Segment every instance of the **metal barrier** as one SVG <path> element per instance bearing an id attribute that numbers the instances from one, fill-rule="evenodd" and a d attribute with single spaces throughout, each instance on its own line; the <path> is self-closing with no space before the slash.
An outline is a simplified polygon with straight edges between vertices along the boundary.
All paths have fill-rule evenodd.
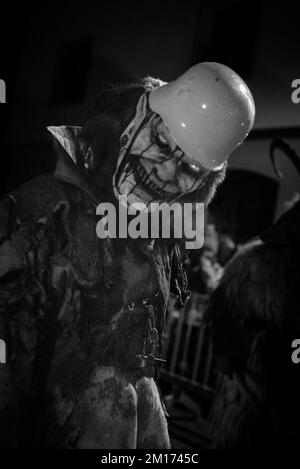
<path id="1" fill-rule="evenodd" d="M 203 320 L 203 315 L 209 296 L 193 293 L 190 299 L 183 310 L 176 309 L 174 305 L 176 299 L 172 298 L 169 304 L 166 327 L 165 350 L 166 366 L 160 370 L 161 383 L 164 387 L 163 399 L 169 414 L 169 429 L 172 445 L 176 448 L 209 448 L 211 443 L 211 437 L 209 424 L 207 418 L 214 397 L 213 368 L 214 361 L 212 347 L 210 328 Z"/>
<path id="2" fill-rule="evenodd" d="M 213 361 L 212 344 L 210 332 L 210 326 L 204 323 L 203 318 L 203 313 L 208 300 L 208 295 L 201 295 L 194 292 L 183 310 L 176 309 L 174 305 L 175 301 L 173 297 L 171 298 L 168 309 L 165 342 L 165 355 L 167 363 L 162 372 L 163 378 L 172 380 L 192 388 L 197 388 L 203 391 L 212 391 L 213 387 Z"/>

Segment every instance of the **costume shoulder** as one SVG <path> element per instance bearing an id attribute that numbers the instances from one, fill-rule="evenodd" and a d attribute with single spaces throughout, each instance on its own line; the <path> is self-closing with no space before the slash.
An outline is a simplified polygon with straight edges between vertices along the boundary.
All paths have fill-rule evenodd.
<path id="1" fill-rule="evenodd" d="M 12 271 L 19 270 L 24 266 L 24 253 L 26 250 L 26 240 L 29 236 L 29 232 L 33 230 L 40 217 L 44 216 L 51 212 L 58 202 L 68 199 L 67 189 L 65 184 L 55 179 L 52 174 L 46 174 L 30 180 L 11 192 L 2 197 L 0 201 L 0 278 Z"/>
<path id="2" fill-rule="evenodd" d="M 286 212 L 267 230 L 258 238 L 244 245 L 238 252 L 227 266 L 223 277 L 218 287 L 212 295 L 207 314 L 210 319 L 223 321 L 224 317 L 242 326 L 249 320 L 260 320 L 260 328 L 263 323 L 279 326 L 283 315 L 282 311 L 287 300 L 286 289 L 290 285 L 295 284 L 295 277 L 297 273 L 300 248 L 300 201 L 294 207 Z"/>
<path id="3" fill-rule="evenodd" d="M 260 321 L 275 321 L 278 316 L 282 298 L 278 296 L 279 290 L 283 293 L 279 286 L 283 284 L 286 270 L 283 260 L 285 254 L 278 246 L 268 245 L 258 239 L 242 247 L 227 266 L 224 274 L 217 289 L 212 294 L 207 312 L 207 317 L 214 320 L 225 318 L 238 322 L 242 326 L 250 319 L 259 318 Z M 278 301 L 274 303 L 274 293 L 277 293 Z"/>
<path id="4" fill-rule="evenodd" d="M 42 214 L 49 213 L 59 201 L 67 199 L 69 197 L 67 188 L 67 184 L 57 179 L 50 172 L 32 179 L 23 184 L 10 193 L 10 199 L 14 201 L 16 211 L 23 222 L 29 222 L 38 218 Z"/>

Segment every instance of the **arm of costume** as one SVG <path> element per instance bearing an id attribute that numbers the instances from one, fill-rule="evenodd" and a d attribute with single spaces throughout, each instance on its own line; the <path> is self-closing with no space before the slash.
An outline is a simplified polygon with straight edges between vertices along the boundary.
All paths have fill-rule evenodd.
<path id="1" fill-rule="evenodd" d="M 18 230 L 18 222 L 14 214 L 14 199 L 7 197 L 1 201 L 0 206 L 1 229 L 0 252 L 0 337 L 5 345 L 5 362 L 0 364 L 0 447 L 7 448 L 12 448 L 17 440 L 18 425 L 21 418 L 20 409 L 21 395 L 18 389 L 18 382 L 22 374 L 26 374 L 29 370 L 33 331 L 28 328 L 19 329 L 26 316 L 26 301 L 24 297 L 25 271 L 25 264 L 23 256 L 16 246 L 15 237 Z M 23 391 L 25 392 L 25 385 Z"/>
<path id="2" fill-rule="evenodd" d="M 68 286 L 62 260 L 59 266 L 53 266 L 53 255 L 54 247 L 60 246 L 59 240 L 55 235 L 53 226 L 45 216 L 34 220 L 24 221 L 15 197 L 10 194 L 0 202 L 1 231 L 0 246 L 0 336 L 6 347 L 6 363 L 0 363 L 0 444 L 3 448 L 24 447 L 34 440 L 34 431 L 37 414 L 37 404 L 43 393 L 51 362 L 57 334 L 57 315 L 55 311 L 60 312 L 68 307 L 71 301 L 68 297 Z"/>
<path id="3" fill-rule="evenodd" d="M 184 269 L 183 262 L 184 264 L 183 252 L 179 245 L 175 244 L 172 254 L 171 274 L 170 283 L 170 292 L 174 293 L 177 297 L 176 302 L 176 307 L 182 308 L 186 303 L 190 296 L 190 292 L 188 288 L 188 282 L 186 273 Z"/>

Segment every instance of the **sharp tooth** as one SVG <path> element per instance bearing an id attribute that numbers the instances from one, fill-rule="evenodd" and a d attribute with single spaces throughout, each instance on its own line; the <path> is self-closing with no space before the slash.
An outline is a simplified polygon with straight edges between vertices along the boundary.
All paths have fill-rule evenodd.
<path id="1" fill-rule="evenodd" d="M 143 166 L 139 165 L 137 167 L 138 172 L 141 182 L 145 183 L 148 177 L 147 173 L 146 172 L 142 167 Z"/>
<path id="2" fill-rule="evenodd" d="M 147 172 L 142 166 L 138 164 L 136 168 L 140 181 L 157 194 L 159 197 L 163 198 L 167 196 L 167 193 L 156 185 L 155 183 L 150 180 L 149 181 L 149 176 Z"/>

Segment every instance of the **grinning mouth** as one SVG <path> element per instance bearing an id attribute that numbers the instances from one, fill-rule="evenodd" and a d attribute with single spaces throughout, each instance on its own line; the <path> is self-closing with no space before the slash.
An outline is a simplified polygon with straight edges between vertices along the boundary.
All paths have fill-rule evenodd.
<path id="1" fill-rule="evenodd" d="M 148 172 L 140 161 L 140 157 L 131 153 L 130 161 L 127 161 L 126 164 L 120 167 L 117 172 L 114 187 L 119 195 L 125 195 L 128 197 L 133 196 L 144 202 L 145 201 L 161 201 L 169 203 L 181 195 L 182 195 L 182 191 L 171 192 L 164 189 L 167 183 L 162 183 L 161 185 L 155 181 L 153 176 L 152 171 Z"/>
<path id="2" fill-rule="evenodd" d="M 144 191 L 148 192 L 149 195 L 158 197 L 161 199 L 167 199 L 176 197 L 180 193 L 173 193 L 166 191 L 157 185 L 151 178 L 151 176 L 140 163 L 137 163 L 134 170 L 134 176 L 137 186 L 141 188 Z"/>

